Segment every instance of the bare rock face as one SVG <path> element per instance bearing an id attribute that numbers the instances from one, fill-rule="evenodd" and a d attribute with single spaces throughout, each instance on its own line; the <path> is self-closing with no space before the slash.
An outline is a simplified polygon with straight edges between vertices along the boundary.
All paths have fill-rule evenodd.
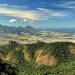
<path id="1" fill-rule="evenodd" d="M 19 45 L 18 42 L 14 41 L 9 41 L 9 44 L 14 46 Z"/>
<path id="2" fill-rule="evenodd" d="M 75 46 L 69 46 L 70 52 L 73 54 L 75 54 Z"/>
<path id="3" fill-rule="evenodd" d="M 23 48 L 23 52 L 25 61 L 29 61 L 27 62 L 31 61 L 31 57 L 30 53 L 27 48 L 27 47 L 24 46 Z"/>
<path id="4" fill-rule="evenodd" d="M 11 63 L 12 64 L 14 64 L 18 62 L 16 59 L 15 57 L 14 59 L 14 54 L 11 52 L 10 52 L 5 56 L 4 60 L 5 58 L 5 61 L 7 61 Z"/>
<path id="5" fill-rule="evenodd" d="M 28 52 L 25 50 L 23 50 L 24 55 L 24 59 L 29 62 L 31 59 L 29 52 Z"/>
<path id="6" fill-rule="evenodd" d="M 36 51 L 35 55 L 36 59 L 36 63 L 40 65 L 47 65 L 51 66 L 56 65 L 57 61 L 56 59 L 53 55 L 49 54 L 42 54 L 45 52 L 42 50 L 38 50 L 40 51 Z"/>
<path id="7" fill-rule="evenodd" d="M 8 61 L 11 61 L 13 58 L 13 54 L 14 53 L 10 52 L 6 55 L 6 58 L 4 58 Z"/>

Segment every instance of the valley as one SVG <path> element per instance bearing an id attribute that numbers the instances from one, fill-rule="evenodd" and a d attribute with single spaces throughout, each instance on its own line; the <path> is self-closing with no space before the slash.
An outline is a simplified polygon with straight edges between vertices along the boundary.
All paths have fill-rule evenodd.
<path id="1" fill-rule="evenodd" d="M 3 31 L 5 32 L 0 32 L 0 58 L 4 63 L 8 63 L 9 65 L 13 66 L 8 68 L 7 72 L 12 73 L 13 73 L 13 72 L 17 75 L 61 75 L 59 74 L 64 75 L 74 75 L 75 73 L 75 65 L 74 67 L 75 63 L 75 36 L 74 32 L 73 34 L 68 33 L 56 32 L 43 31 L 39 31 L 33 28 L 33 27 L 28 26 L 24 28 L 25 32 L 24 31 L 22 32 L 23 29 L 18 30 L 18 28 L 15 29 L 17 30 L 13 33 L 14 32 L 10 32 L 14 29 L 11 26 L 12 30 L 9 32 L 7 32 L 6 31 L 8 28 L 8 31 L 9 31 L 9 27 L 6 27 L 7 28 L 5 31 L 4 29 L 6 28 L 4 27 L 2 27 L 2 31 Z M 12 68 L 12 72 L 9 70 L 10 68 L 11 70 Z M 13 70 L 13 69 L 15 66 L 15 70 Z M 16 70 L 17 68 L 17 72 Z"/>

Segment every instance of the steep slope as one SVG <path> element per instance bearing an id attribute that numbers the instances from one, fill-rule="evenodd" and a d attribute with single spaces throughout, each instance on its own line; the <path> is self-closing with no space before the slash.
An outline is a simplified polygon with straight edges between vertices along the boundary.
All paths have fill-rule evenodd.
<path id="1" fill-rule="evenodd" d="M 50 44 L 42 42 L 38 42 L 34 44 L 19 45 L 15 45 L 15 46 L 11 44 L 10 46 L 10 44 L 3 46 L 0 47 L 1 55 L 3 60 L 10 63 L 16 65 L 16 63 L 19 70 L 20 70 L 18 75 L 50 75 L 48 74 L 53 75 L 74 75 L 75 73 L 75 53 L 74 55 L 75 48 L 75 44 L 73 43 L 68 42 L 64 42 L 48 43 Z"/>
<path id="2" fill-rule="evenodd" d="M 38 42 L 38 43 L 27 45 L 18 45 L 16 46 L 12 45 L 8 45 L 1 48 L 1 52 L 2 50 L 5 54 L 6 58 L 4 58 L 11 61 L 14 57 L 14 60 L 16 58 L 19 63 L 20 61 L 20 59 L 23 59 L 21 61 L 24 61 L 22 62 L 27 61 L 29 62 L 33 60 L 36 61 L 34 62 L 40 65 L 56 65 L 58 63 L 62 63 L 67 62 L 72 59 L 73 55 L 74 57 L 74 53 L 71 52 L 73 51 L 74 52 L 75 49 L 70 48 L 70 44 L 72 47 L 72 44 L 74 48 L 75 44 L 67 42 L 62 42 L 58 43 L 60 42 L 55 43 L 51 43 L 49 44 L 41 42 Z"/>

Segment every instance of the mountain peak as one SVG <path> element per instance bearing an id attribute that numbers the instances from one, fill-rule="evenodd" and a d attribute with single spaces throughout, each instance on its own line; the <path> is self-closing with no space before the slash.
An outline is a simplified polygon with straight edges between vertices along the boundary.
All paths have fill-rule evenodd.
<path id="1" fill-rule="evenodd" d="M 32 26 L 29 25 L 24 28 L 26 29 L 27 28 L 34 29 Z"/>

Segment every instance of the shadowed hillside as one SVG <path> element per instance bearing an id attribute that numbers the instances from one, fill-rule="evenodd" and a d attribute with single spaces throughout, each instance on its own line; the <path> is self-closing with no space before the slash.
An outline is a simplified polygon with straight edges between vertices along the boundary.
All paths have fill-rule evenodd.
<path id="1" fill-rule="evenodd" d="M 17 73 L 16 73 L 18 70 L 16 67 L 11 64 L 7 63 L 0 59 L 0 75 L 17 75 Z"/>

